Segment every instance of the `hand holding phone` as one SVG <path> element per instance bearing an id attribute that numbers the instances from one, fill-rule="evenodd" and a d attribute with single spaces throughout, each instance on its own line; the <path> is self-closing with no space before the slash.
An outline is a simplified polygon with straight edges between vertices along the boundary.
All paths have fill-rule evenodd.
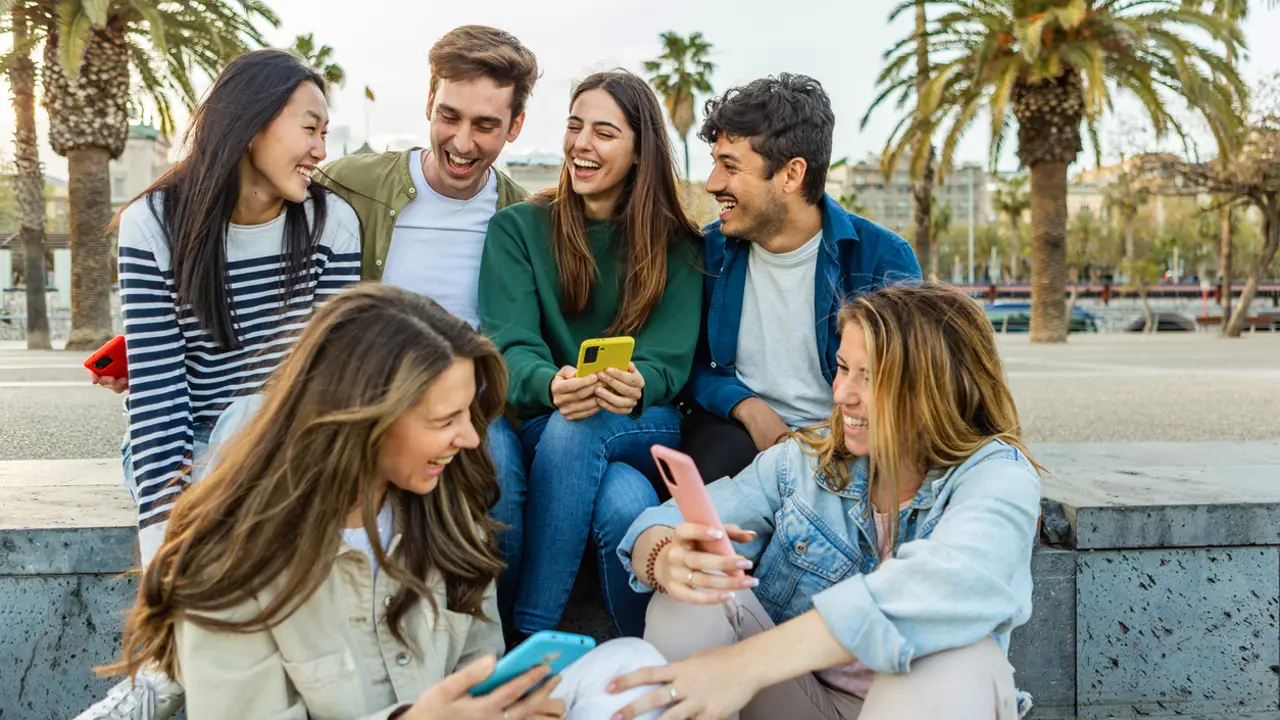
<path id="1" fill-rule="evenodd" d="M 525 718 L 532 720 L 549 720 L 563 717 L 567 709 L 565 701 L 549 697 L 561 681 L 559 676 L 548 678 L 549 669 L 545 664 L 518 676 L 487 695 L 476 697 L 467 691 L 491 674 L 495 666 L 495 659 L 491 654 L 449 674 L 423 692 L 412 706 L 395 711 L 390 715 L 400 720 L 490 720 L 496 717 Z"/>
<path id="2" fill-rule="evenodd" d="M 94 374 L 100 376 L 118 379 L 128 377 L 128 368 L 125 338 L 122 334 L 113 338 L 98 349 L 84 363 L 84 367 Z"/>
<path id="3" fill-rule="evenodd" d="M 713 604 L 729 600 L 728 591 L 756 587 L 758 580 L 745 574 L 753 565 L 746 558 L 736 553 L 731 541 L 750 542 L 756 534 L 721 522 L 695 464 L 687 454 L 656 444 L 651 450 L 663 481 L 678 506 L 685 521 L 676 527 L 671 549 L 664 554 L 655 570 L 655 575 L 664 570 L 659 580 L 670 595 L 677 600 L 699 604 Z"/>
<path id="4" fill-rule="evenodd" d="M 546 666 L 550 668 L 549 676 L 555 676 L 596 647 L 596 641 L 589 636 L 551 631 L 540 631 L 532 635 L 500 660 L 492 675 L 484 681 L 470 689 L 469 693 L 474 696 L 487 695 L 503 685 L 539 666 Z"/>

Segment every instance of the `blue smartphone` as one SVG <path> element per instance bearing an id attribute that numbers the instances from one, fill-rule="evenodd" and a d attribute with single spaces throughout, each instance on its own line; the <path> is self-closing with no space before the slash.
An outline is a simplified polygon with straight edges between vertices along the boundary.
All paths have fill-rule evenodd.
<path id="1" fill-rule="evenodd" d="M 546 680 L 557 674 L 595 648 L 597 642 L 589 636 L 551 631 L 539 631 L 531 636 L 499 660 L 492 675 L 468 691 L 473 696 L 483 696 L 539 665 L 550 665 L 551 671 Z"/>

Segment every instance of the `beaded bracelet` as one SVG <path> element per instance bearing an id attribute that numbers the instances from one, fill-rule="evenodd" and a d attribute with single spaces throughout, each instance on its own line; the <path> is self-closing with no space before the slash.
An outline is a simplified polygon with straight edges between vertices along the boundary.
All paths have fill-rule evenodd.
<path id="1" fill-rule="evenodd" d="M 661 584 L 657 582 L 655 574 L 655 566 L 657 558 L 663 548 L 672 542 L 672 537 L 668 536 L 657 542 L 649 554 L 646 566 L 646 571 L 648 582 L 656 591 L 662 594 L 666 594 L 666 590 Z"/>

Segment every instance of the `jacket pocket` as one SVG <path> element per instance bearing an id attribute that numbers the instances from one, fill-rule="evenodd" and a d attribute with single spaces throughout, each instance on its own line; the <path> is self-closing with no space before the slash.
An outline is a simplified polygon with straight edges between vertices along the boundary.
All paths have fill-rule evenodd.
<path id="1" fill-rule="evenodd" d="M 311 720 L 341 719 L 354 717 L 364 714 L 363 693 L 354 659 L 349 651 L 325 656 L 305 662 L 292 662 L 282 661 L 282 666 L 305 706 Z"/>
<path id="2" fill-rule="evenodd" d="M 856 551 L 803 504 L 788 500 L 775 516 L 776 529 L 769 547 L 762 557 L 760 578 L 761 582 L 756 592 L 776 621 L 781 622 L 796 616 L 812 608 L 812 597 L 850 575 L 855 567 Z"/>

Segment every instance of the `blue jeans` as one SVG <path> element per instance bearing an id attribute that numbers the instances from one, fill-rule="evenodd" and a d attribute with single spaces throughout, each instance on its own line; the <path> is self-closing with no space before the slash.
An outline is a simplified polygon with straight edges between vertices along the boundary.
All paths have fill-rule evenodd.
<path id="1" fill-rule="evenodd" d="M 624 636 L 642 636 L 648 596 L 632 590 L 615 550 L 636 517 L 645 509 L 660 504 L 649 476 L 657 476 L 650 449 L 654 443 L 678 448 L 680 415 L 672 406 L 652 406 L 636 419 L 602 410 L 586 420 L 568 421 L 558 412 L 525 421 L 517 431 L 504 421 L 491 429 L 490 440 L 503 496 L 493 510 L 495 519 L 511 527 L 501 534 L 499 544 L 508 566 L 499 580 L 499 604 L 515 629 L 525 634 L 557 628 L 589 541 L 595 544 L 602 594 L 617 631 Z M 529 468 L 525 474 L 503 470 L 517 466 Z"/>
<path id="2" fill-rule="evenodd" d="M 135 504 L 139 504 L 138 489 L 133 470 L 129 432 L 127 427 L 121 445 L 122 465 L 124 482 Z M 199 424 L 193 427 L 193 458 L 200 458 L 207 452 L 213 425 Z"/>

